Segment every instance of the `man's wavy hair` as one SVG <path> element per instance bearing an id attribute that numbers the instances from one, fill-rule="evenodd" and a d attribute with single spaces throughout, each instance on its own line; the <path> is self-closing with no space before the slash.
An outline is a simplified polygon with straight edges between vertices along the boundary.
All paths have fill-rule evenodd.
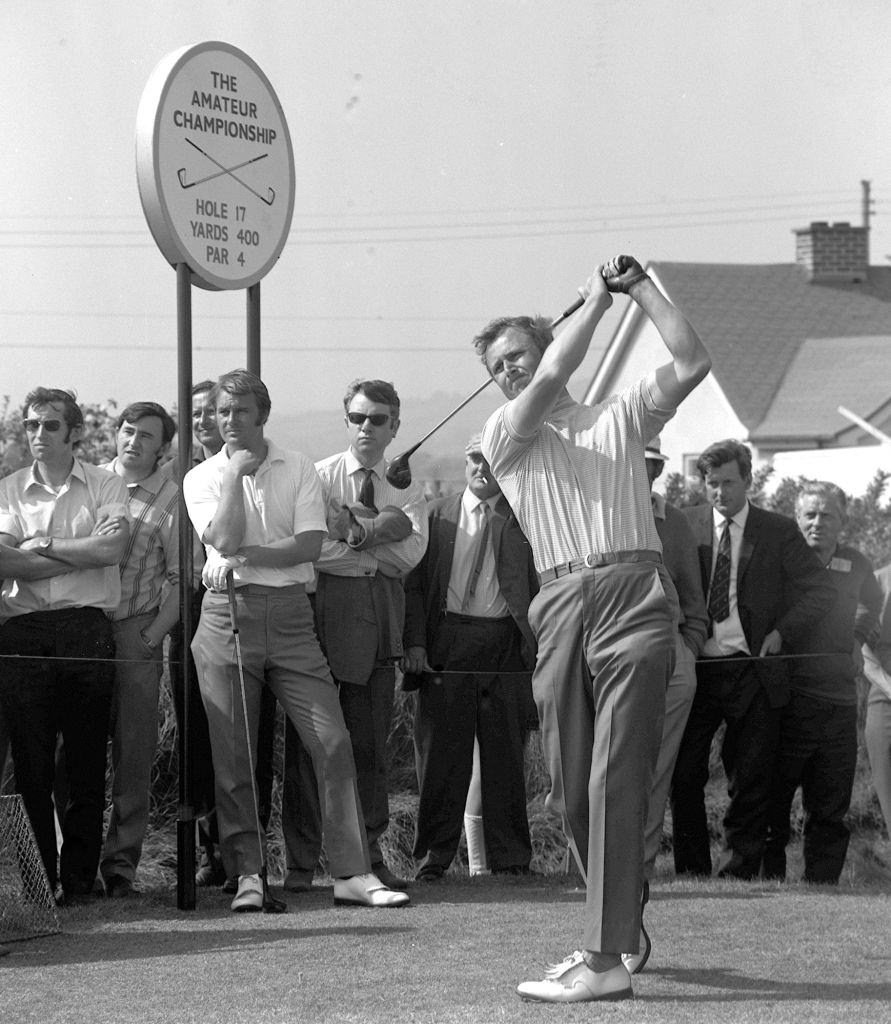
<path id="1" fill-rule="evenodd" d="M 147 417 L 153 416 L 159 419 L 162 425 L 162 443 L 166 445 L 171 442 L 176 432 L 176 424 L 164 407 L 154 402 L 145 401 L 132 403 L 125 408 L 119 416 L 116 423 L 116 430 L 120 430 L 125 422 L 135 424 Z"/>
<path id="2" fill-rule="evenodd" d="M 82 428 L 84 423 L 82 410 L 76 400 L 76 393 L 68 390 L 52 388 L 37 387 L 26 395 L 22 408 L 22 420 L 27 419 L 29 408 L 47 405 L 51 403 L 63 405 L 63 416 L 68 429 L 69 436 L 72 429 Z"/>
<path id="3" fill-rule="evenodd" d="M 732 461 L 736 461 L 742 478 L 746 480 L 751 480 L 752 474 L 752 456 L 751 451 L 745 444 L 733 439 L 725 439 L 711 445 L 703 451 L 697 460 L 696 467 L 701 477 L 704 481 L 709 472 Z"/>
<path id="4" fill-rule="evenodd" d="M 400 400 L 393 384 L 389 382 L 377 379 L 362 380 L 356 379 L 349 383 L 343 399 L 344 412 L 348 412 L 350 404 L 357 394 L 362 394 L 372 402 L 389 405 L 393 419 L 398 419 L 400 412 Z"/>
<path id="5" fill-rule="evenodd" d="M 271 400 L 266 386 L 259 377 L 245 369 L 235 369 L 224 374 L 218 378 L 213 390 L 213 401 L 216 406 L 221 392 L 236 396 L 251 394 L 255 397 L 260 418 L 257 425 L 261 425 L 267 422 L 271 409 Z"/>
<path id="6" fill-rule="evenodd" d="M 501 317 L 490 322 L 473 340 L 473 346 L 481 361 L 485 364 L 487 348 L 509 329 L 515 329 L 531 340 L 541 354 L 553 342 L 553 332 L 549 320 L 540 316 L 515 316 L 513 317 Z"/>
<path id="7" fill-rule="evenodd" d="M 800 510 L 805 500 L 812 497 L 828 501 L 834 501 L 837 505 L 843 521 L 847 520 L 847 496 L 844 490 L 831 481 L 810 481 L 804 484 L 796 497 L 796 511 Z"/>

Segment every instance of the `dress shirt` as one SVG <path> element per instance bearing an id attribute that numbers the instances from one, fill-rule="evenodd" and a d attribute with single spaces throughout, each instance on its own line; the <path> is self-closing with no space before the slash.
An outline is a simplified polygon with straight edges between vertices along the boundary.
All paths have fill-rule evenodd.
<path id="1" fill-rule="evenodd" d="M 46 536 L 69 539 L 89 537 L 99 518 L 121 516 L 130 522 L 127 491 L 122 479 L 94 465 L 82 462 L 75 457 L 70 475 L 57 493 L 34 473 L 37 463 L 0 480 L 0 533 L 12 536 L 18 544 L 27 537 Z M 71 608 L 94 607 L 110 611 L 119 605 L 121 589 L 118 565 L 85 569 L 74 569 L 56 577 L 27 581 L 12 578 L 4 580 L 0 597 L 0 619 L 33 612 Z"/>
<path id="2" fill-rule="evenodd" d="M 110 617 L 118 620 L 155 611 L 160 605 L 165 581 L 175 588 L 179 581 L 179 547 L 178 522 L 179 488 L 157 467 L 149 477 L 137 482 L 125 482 L 129 495 L 129 508 L 133 521 L 128 545 L 120 562 L 121 586 L 121 601 Z M 118 458 L 100 467 L 117 475 Z"/>
<path id="3" fill-rule="evenodd" d="M 568 395 L 561 396 L 535 435 L 525 438 L 515 435 L 511 420 L 511 401 L 502 406 L 489 417 L 482 434 L 482 451 L 531 546 L 538 573 L 570 561 L 631 550 L 662 551 L 653 519 L 644 453 L 646 444 L 674 414 L 674 410 L 657 409 L 653 395 L 655 377 L 651 375 L 601 403 L 589 407 L 576 402 Z"/>
<path id="4" fill-rule="evenodd" d="M 712 634 L 706 642 L 703 653 L 705 657 L 718 657 L 738 653 L 751 654 L 739 616 L 737 597 L 737 582 L 740 554 L 745 526 L 748 517 L 749 505 L 747 500 L 742 509 L 732 517 L 725 517 L 722 513 L 713 508 L 712 569 L 711 575 L 713 576 L 718 554 L 718 548 L 725 523 L 729 518 L 730 526 L 731 559 L 729 589 L 729 615 L 724 621 L 712 623 Z"/>
<path id="5" fill-rule="evenodd" d="M 344 541 L 325 537 L 316 567 L 318 571 L 341 576 L 373 576 L 379 569 L 389 576 L 403 576 L 421 560 L 427 545 L 428 525 L 423 487 L 415 481 L 405 490 L 396 489 L 386 479 L 387 463 L 383 458 L 372 470 L 376 506 L 379 510 L 388 506 L 400 509 L 412 522 L 412 533 L 407 538 L 361 550 L 353 549 Z M 355 506 L 365 475 L 351 448 L 316 463 L 327 512 L 335 515 L 342 506 Z"/>
<path id="6" fill-rule="evenodd" d="M 495 507 L 500 498 L 500 493 L 481 502 L 469 489 L 465 489 L 461 502 L 447 595 L 447 610 L 454 613 L 491 618 L 501 618 L 510 615 L 509 607 L 501 592 L 496 571 L 493 534 L 491 528 L 475 592 L 462 610 L 470 576 L 475 566 L 479 538 L 485 524 L 482 506 L 488 504 L 490 523 L 496 514 Z"/>
<path id="7" fill-rule="evenodd" d="M 241 546 L 265 545 L 304 533 L 327 531 L 319 479 L 310 460 L 300 452 L 286 451 L 267 438 L 267 456 L 254 474 L 243 476 L 242 483 L 247 525 Z M 202 539 L 216 512 L 220 500 L 222 479 L 229 457 L 225 446 L 221 452 L 192 469 L 184 478 L 183 487 L 186 504 L 193 526 Z M 243 566 L 232 571 L 236 585 L 248 583 L 276 587 L 310 583 L 314 577 L 311 561 L 280 568 Z M 216 549 L 205 542 L 208 555 Z"/>

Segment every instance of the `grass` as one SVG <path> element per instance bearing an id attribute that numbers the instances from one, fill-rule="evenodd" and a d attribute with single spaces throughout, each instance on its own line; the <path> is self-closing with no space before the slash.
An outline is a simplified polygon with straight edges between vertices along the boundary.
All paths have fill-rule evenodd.
<path id="1" fill-rule="evenodd" d="M 197 910 L 179 913 L 175 905 L 176 757 L 172 716 L 162 701 L 159 752 L 155 767 L 152 821 L 138 875 L 142 897 L 61 910 L 61 935 L 10 944 L 10 955 L 0 960 L 0 1018 L 15 1024 L 229 1023 L 441 1024 L 540 1021 L 556 1013 L 562 1019 L 712 1024 L 856 1021 L 861 1024 L 888 1020 L 891 980 L 888 921 L 891 917 L 891 843 L 881 837 L 881 821 L 862 756 L 849 821 L 856 830 L 839 887 L 672 879 L 669 817 L 647 916 L 655 950 L 645 973 L 635 981 L 636 1000 L 613 1006 L 547 1007 L 518 1001 L 514 987 L 580 944 L 584 898 L 574 876 L 562 873 L 566 843 L 558 824 L 542 805 L 548 782 L 536 733 L 527 745 L 527 787 L 536 877 L 468 879 L 463 847 L 443 885 L 412 889 L 412 906 L 401 912 L 333 908 L 329 879 L 320 879 L 311 895 L 286 897 L 291 912 L 283 916 L 234 915 L 220 892 L 200 890 Z M 413 875 L 411 852 L 417 796 L 411 761 L 411 702 L 400 696 L 391 737 L 392 822 L 384 841 L 386 857 L 396 872 Z M 707 802 L 714 835 L 718 834 L 726 793 L 716 756 Z M 271 877 L 280 879 L 283 865 L 277 824 L 280 784 L 277 777 L 269 852 Z M 789 851 L 789 878 L 801 877 L 801 851 L 797 827 Z"/>
<path id="2" fill-rule="evenodd" d="M 520 879 L 471 879 L 457 870 L 440 885 L 413 888 L 413 905 L 399 912 L 333 907 L 330 887 L 318 884 L 311 895 L 287 896 L 290 912 L 280 916 L 234 915 L 219 892 L 202 892 L 196 912 L 177 912 L 169 889 L 155 888 L 140 898 L 63 910 L 61 935 L 14 944 L 0 966 L 5 1020 L 22 1024 L 151 1022 L 217 1024 L 295 1024 L 485 1024 L 496 1021 L 591 1020 L 712 1024 L 856 1021 L 861 1024 L 887 1021 L 891 989 L 891 952 L 887 940 L 891 903 L 887 870 L 871 879 L 846 877 L 838 888 L 719 881 L 691 882 L 668 879 L 663 857 L 647 915 L 655 949 L 646 970 L 635 982 L 636 1000 L 613 1006 L 550 1007 L 519 1002 L 514 987 L 579 945 L 585 896 L 569 877 L 558 875 Z"/>

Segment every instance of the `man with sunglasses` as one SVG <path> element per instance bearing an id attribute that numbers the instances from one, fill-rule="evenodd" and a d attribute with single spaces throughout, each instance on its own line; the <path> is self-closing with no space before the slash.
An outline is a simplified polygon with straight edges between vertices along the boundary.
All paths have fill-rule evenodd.
<path id="1" fill-rule="evenodd" d="M 111 623 L 106 615 L 119 605 L 121 589 L 118 565 L 130 537 L 127 488 L 119 476 L 78 460 L 73 451 L 83 434 L 83 414 L 71 393 L 57 389 L 37 388 L 27 396 L 22 415 L 34 464 L 0 481 L 0 537 L 6 576 L 0 594 L 0 655 L 5 656 L 0 681 L 0 697 L 9 729 L 18 790 L 22 795 L 52 888 L 60 881 L 66 902 L 93 896 L 101 848 L 105 791 L 106 742 L 114 676 L 114 643 Z M 52 798 L 57 737 L 62 733 L 69 794 L 66 808 L 60 808 L 63 841 L 58 868 Z"/>
<path id="2" fill-rule="evenodd" d="M 379 840 L 389 825 L 386 748 L 392 716 L 395 688 L 395 663 L 403 654 L 402 639 L 405 604 L 403 578 L 421 559 L 427 546 L 428 524 L 423 489 L 417 482 L 400 491 L 387 482 L 385 451 L 399 430 L 400 401 L 392 384 L 381 380 L 355 380 L 349 386 L 343 400 L 350 447 L 316 464 L 327 507 L 328 534 L 316 563 L 317 583 L 315 612 L 318 635 L 339 688 L 340 701 L 353 746 L 361 802 L 374 874 L 392 888 L 404 888 L 407 883 L 393 875 L 384 862 Z M 321 852 L 320 817 L 312 768 L 293 731 L 287 731 L 283 825 L 287 854 L 286 889 L 303 892 L 310 884 Z"/>

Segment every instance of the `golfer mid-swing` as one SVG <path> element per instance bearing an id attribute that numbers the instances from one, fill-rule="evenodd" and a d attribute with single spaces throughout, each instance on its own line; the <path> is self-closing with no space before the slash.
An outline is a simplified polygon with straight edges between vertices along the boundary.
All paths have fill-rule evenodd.
<path id="1" fill-rule="evenodd" d="M 265 862 L 265 838 L 257 828 L 253 781 L 261 689 L 268 684 L 293 723 L 312 758 L 318 782 L 326 846 L 336 902 L 381 907 L 402 906 L 410 901 L 406 894 L 387 889 L 371 871 L 351 744 L 332 677 L 317 640 L 305 585 L 313 579 L 312 561 L 318 557 L 327 528 L 319 479 L 311 461 L 300 453 L 284 451 L 263 435 L 271 404 L 267 389 L 258 377 L 242 369 L 220 376 L 215 389 L 216 415 L 225 447 L 189 472 L 182 482 L 189 516 L 208 553 L 203 577 L 208 587 L 192 648 L 208 720 L 213 755 L 221 851 L 227 876 L 238 875 L 239 883 L 232 910 L 261 910 L 264 896 L 261 875 Z M 235 639 L 226 587 L 229 573 L 234 579 L 242 674 L 236 659 Z M 246 706 L 250 747 L 243 718 Z"/>
<path id="2" fill-rule="evenodd" d="M 550 807 L 562 814 L 570 845 L 588 888 L 582 948 L 551 970 L 543 981 L 525 982 L 517 989 L 522 998 L 555 1003 L 630 998 L 631 981 L 620 954 L 636 952 L 640 936 L 644 829 L 648 796 L 660 741 L 666 688 L 673 669 L 676 594 L 661 559 L 661 545 L 654 525 L 644 453 L 646 445 L 710 369 L 710 360 L 696 333 L 632 258 L 622 255 L 597 268 L 581 290 L 584 303 L 555 338 L 547 322 L 523 317 L 493 321 L 475 340 L 475 348 L 508 401 L 487 420 L 481 447 L 531 546 L 541 585 L 527 616 L 539 646 L 532 686 L 540 717 L 542 742 L 551 777 Z M 672 358 L 626 390 L 592 407 L 572 400 L 565 386 L 587 352 L 596 325 L 612 301 L 610 291 L 627 292 L 654 323 Z"/>

